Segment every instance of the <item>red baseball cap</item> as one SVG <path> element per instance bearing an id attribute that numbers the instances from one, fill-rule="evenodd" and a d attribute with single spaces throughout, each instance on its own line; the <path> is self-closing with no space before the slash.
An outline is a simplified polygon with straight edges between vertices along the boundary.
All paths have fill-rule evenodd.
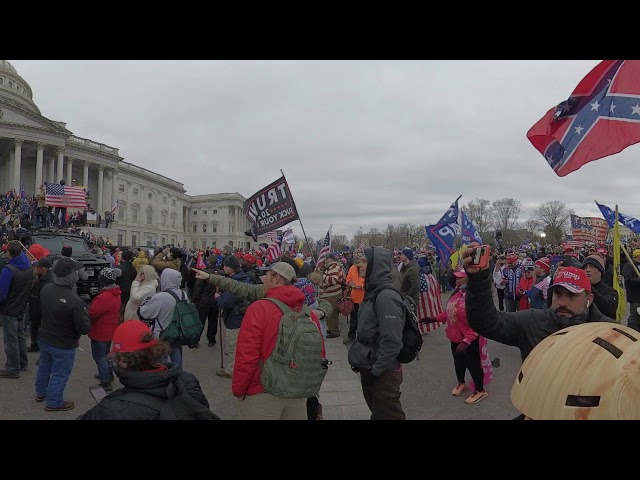
<path id="1" fill-rule="evenodd" d="M 142 339 L 145 333 L 151 333 L 150 329 L 143 321 L 131 319 L 133 320 L 127 320 L 115 329 L 113 337 L 113 343 L 112 352 L 131 352 L 141 350 L 149 347 L 157 343 L 157 339 L 153 338 L 149 341 L 145 342 Z"/>
<path id="2" fill-rule="evenodd" d="M 38 244 L 32 244 L 28 249 L 28 250 L 33 256 L 36 260 L 40 260 L 42 257 L 47 256 L 51 253 L 50 250 L 43 246 Z"/>
<path id="3" fill-rule="evenodd" d="M 584 270 L 573 267 L 566 267 L 557 273 L 554 278 L 553 287 L 561 286 L 573 293 L 580 293 L 586 290 L 586 291 L 591 292 L 591 284 L 589 278 Z"/>
<path id="4" fill-rule="evenodd" d="M 606 248 L 601 247 L 597 249 L 596 252 L 602 255 L 606 256 L 607 254 L 608 253 Z"/>
<path id="5" fill-rule="evenodd" d="M 245 261 L 252 265 L 254 265 L 256 262 L 255 256 L 251 254 L 247 254 L 243 257 Z"/>

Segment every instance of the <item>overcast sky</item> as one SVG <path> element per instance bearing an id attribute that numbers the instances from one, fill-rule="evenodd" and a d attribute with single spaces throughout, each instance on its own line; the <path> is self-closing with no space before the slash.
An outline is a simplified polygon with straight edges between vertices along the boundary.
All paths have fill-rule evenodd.
<path id="1" fill-rule="evenodd" d="M 524 206 L 519 221 L 526 221 L 539 204 L 558 199 L 580 216 L 601 216 L 594 199 L 633 217 L 640 217 L 640 196 L 636 195 L 639 145 L 630 146 L 623 152 L 588 164 L 564 177 L 558 177 L 526 137 L 526 131 L 552 107 L 567 99 L 578 83 L 600 60 L 556 61 L 149 61 L 58 61 L 8 60 L 33 89 L 33 99 L 46 118 L 65 122 L 73 134 L 118 148 L 123 160 L 182 182 L 189 195 L 235 192 L 247 197 L 281 176 L 281 168 L 287 179 L 306 234 L 316 240 L 323 237 L 331 224 L 334 232 L 351 238 L 357 229 L 384 228 L 389 224 L 411 223 L 417 225 L 434 224 L 459 194 L 460 206 L 475 199 L 518 198 Z M 289 224 L 297 235 L 302 235 L 299 221 Z"/>

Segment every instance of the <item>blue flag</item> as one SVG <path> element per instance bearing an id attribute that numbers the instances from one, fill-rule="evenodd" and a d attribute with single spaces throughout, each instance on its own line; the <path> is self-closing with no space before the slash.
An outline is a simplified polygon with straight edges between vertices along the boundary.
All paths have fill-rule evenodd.
<path id="1" fill-rule="evenodd" d="M 461 196 L 461 194 L 451 205 L 447 211 L 443 215 L 437 224 L 452 223 L 458 223 L 458 212 L 459 210 L 458 205 L 458 201 Z"/>
<path id="2" fill-rule="evenodd" d="M 462 244 L 468 244 L 472 242 L 477 242 L 482 244 L 483 242 L 476 227 L 474 225 L 469 219 L 463 209 L 462 214 Z"/>
<path id="3" fill-rule="evenodd" d="M 640 221 L 634 218 L 623 214 L 619 212 L 618 213 L 619 222 L 628 228 L 635 233 L 640 234 Z M 604 218 L 607 222 L 610 228 L 614 228 L 615 218 L 615 211 L 607 206 L 600 204 L 596 200 L 596 203 L 600 210 Z"/>
<path id="4" fill-rule="evenodd" d="M 426 233 L 428 237 L 435 247 L 441 265 L 446 265 L 454 250 L 454 243 L 457 231 L 455 223 L 440 223 L 433 225 L 429 225 L 425 227 Z"/>

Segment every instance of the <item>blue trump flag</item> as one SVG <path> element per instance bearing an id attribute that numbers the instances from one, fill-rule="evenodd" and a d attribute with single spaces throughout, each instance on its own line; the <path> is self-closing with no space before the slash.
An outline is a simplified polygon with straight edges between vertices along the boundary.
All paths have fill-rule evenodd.
<path id="1" fill-rule="evenodd" d="M 448 261 L 455 249 L 454 244 L 457 231 L 456 224 L 454 223 L 440 223 L 433 225 L 425 226 L 426 234 L 435 247 L 441 265 L 445 265 Z"/>
<path id="2" fill-rule="evenodd" d="M 481 244 L 483 243 L 482 239 L 477 229 L 473 223 L 469 219 L 463 209 L 462 214 L 462 244 L 468 244 L 475 241 Z"/>
<path id="3" fill-rule="evenodd" d="M 458 202 L 461 197 L 461 194 L 451 205 L 447 211 L 443 215 L 437 223 L 437 224 L 452 223 L 458 223 L 458 213 L 459 209 L 458 206 Z"/>
<path id="4" fill-rule="evenodd" d="M 623 214 L 619 212 L 618 213 L 619 222 L 628 228 L 635 233 L 640 234 L 640 221 L 634 218 Z M 595 201 L 601 212 L 604 218 L 607 222 L 610 228 L 614 228 L 615 218 L 615 212 L 610 208 Z"/>

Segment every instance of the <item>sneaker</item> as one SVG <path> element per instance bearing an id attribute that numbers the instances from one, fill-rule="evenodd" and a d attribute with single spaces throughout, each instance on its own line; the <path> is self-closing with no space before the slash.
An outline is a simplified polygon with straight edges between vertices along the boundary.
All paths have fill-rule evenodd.
<path id="1" fill-rule="evenodd" d="M 216 344 L 216 340 L 214 339 L 208 341 L 208 347 L 212 347 Z"/>
<path id="2" fill-rule="evenodd" d="M 340 334 L 328 333 L 327 332 L 326 338 L 336 338 L 341 336 Z"/>
<path id="3" fill-rule="evenodd" d="M 232 378 L 232 375 L 230 375 L 223 369 L 225 368 L 221 368 L 216 371 L 216 375 L 221 377 L 228 378 Z"/>
<path id="4" fill-rule="evenodd" d="M 61 405 L 56 407 L 45 406 L 45 411 L 50 411 L 48 412 L 57 411 L 68 411 L 74 408 L 75 406 L 74 402 L 66 401 Z"/>
<path id="5" fill-rule="evenodd" d="M 110 381 L 108 382 L 100 382 L 99 386 L 103 388 L 106 392 L 112 392 L 113 390 L 112 382 Z"/>
<path id="6" fill-rule="evenodd" d="M 0 370 L 0 378 L 7 378 L 16 379 L 20 377 L 20 375 L 18 374 L 12 374 L 8 372 L 5 370 Z"/>
<path id="7" fill-rule="evenodd" d="M 21 371 L 25 372 L 28 371 L 28 367 L 26 365 L 25 367 L 21 367 Z"/>
<path id="8" fill-rule="evenodd" d="M 477 403 L 488 396 L 488 394 L 486 391 L 480 392 L 475 391 L 472 395 L 468 397 L 465 401 L 468 404 L 472 404 Z"/>
<path id="9" fill-rule="evenodd" d="M 45 399 L 45 395 L 36 395 L 35 397 L 35 401 L 38 402 L 43 402 Z"/>
<path id="10" fill-rule="evenodd" d="M 454 388 L 451 393 L 455 396 L 459 396 L 465 391 L 467 387 L 465 383 L 458 383 Z"/>

